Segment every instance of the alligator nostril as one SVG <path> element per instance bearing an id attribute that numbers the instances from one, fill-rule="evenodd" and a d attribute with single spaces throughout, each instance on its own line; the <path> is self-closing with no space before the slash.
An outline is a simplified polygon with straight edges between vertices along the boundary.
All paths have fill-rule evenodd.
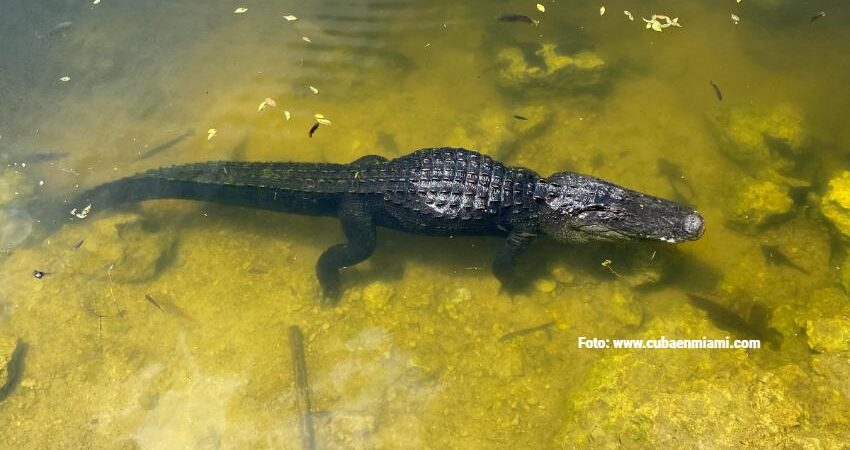
<path id="1" fill-rule="evenodd" d="M 704 230 L 704 222 L 702 217 L 698 214 L 694 213 L 689 215 L 684 219 L 684 223 L 683 227 L 686 232 L 697 237 L 701 236 Z"/>

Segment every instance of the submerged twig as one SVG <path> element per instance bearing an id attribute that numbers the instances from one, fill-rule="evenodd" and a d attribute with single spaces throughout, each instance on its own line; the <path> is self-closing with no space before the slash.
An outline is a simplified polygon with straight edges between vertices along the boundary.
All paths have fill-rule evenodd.
<path id="1" fill-rule="evenodd" d="M 556 321 L 550 321 L 539 325 L 510 332 L 503 335 L 499 338 L 498 342 L 504 342 L 512 339 L 517 337 L 533 333 L 539 331 L 548 331 L 549 328 L 555 325 Z"/>
<path id="2" fill-rule="evenodd" d="M 723 95 L 718 85 L 712 80 L 710 80 L 710 84 L 714 90 L 718 101 L 722 101 L 723 99 Z"/>
<path id="3" fill-rule="evenodd" d="M 297 326 L 291 326 L 289 330 L 289 338 L 294 372 L 295 384 L 295 405 L 299 415 L 300 432 L 302 444 L 302 448 L 306 450 L 314 450 L 316 447 L 312 416 L 312 409 L 309 391 L 304 345 L 304 338 L 301 329 Z"/>

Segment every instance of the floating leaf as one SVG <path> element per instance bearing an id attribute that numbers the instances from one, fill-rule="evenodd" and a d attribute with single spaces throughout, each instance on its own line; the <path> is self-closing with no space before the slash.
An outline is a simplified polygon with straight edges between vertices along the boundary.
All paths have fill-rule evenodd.
<path id="1" fill-rule="evenodd" d="M 600 16 L 605 14 L 606 8 L 603 6 L 601 6 L 599 12 L 600 10 Z"/>
<path id="2" fill-rule="evenodd" d="M 537 10 L 541 12 L 545 12 L 545 8 L 542 4 L 538 3 L 536 5 Z"/>
<path id="3" fill-rule="evenodd" d="M 302 36 L 302 40 L 309 43 L 312 42 L 311 39 L 305 36 Z"/>
<path id="4" fill-rule="evenodd" d="M 267 106 L 276 107 L 276 103 L 273 99 L 269 98 L 265 98 L 260 104 L 258 108 L 258 112 L 260 112 L 264 110 Z"/>
<path id="5" fill-rule="evenodd" d="M 630 11 L 626 10 L 623 10 L 624 14 L 628 17 L 630 21 L 634 21 L 634 17 L 632 13 Z"/>
<path id="6" fill-rule="evenodd" d="M 318 94 L 319 92 L 319 90 L 311 85 L 310 84 L 309 88 L 314 94 Z"/>
<path id="7" fill-rule="evenodd" d="M 284 115 L 287 121 L 290 120 L 291 116 L 290 112 L 288 110 L 284 110 Z"/>
<path id="8" fill-rule="evenodd" d="M 740 19 L 741 18 L 737 15 L 733 13 L 731 15 L 731 19 L 733 23 L 733 24 L 737 25 L 739 23 Z"/>
<path id="9" fill-rule="evenodd" d="M 93 0 L 93 4 L 92 2 L 93 5 L 98 5 L 101 1 L 102 0 Z"/>
<path id="10" fill-rule="evenodd" d="M 236 14 L 242 14 L 248 11 L 248 8 L 243 7 L 239 7 L 234 10 L 235 15 Z"/>
<path id="11" fill-rule="evenodd" d="M 322 114 L 318 113 L 314 115 L 314 116 L 317 122 L 324 125 L 331 125 L 331 121 L 323 116 Z"/>
<path id="12" fill-rule="evenodd" d="M 72 209 L 70 213 L 76 217 L 82 219 L 86 218 L 90 212 L 93 205 L 89 204 L 79 212 L 78 213 L 76 208 Z"/>
<path id="13" fill-rule="evenodd" d="M 297 17 L 293 15 L 286 15 L 282 17 L 288 21 L 296 21 L 297 19 Z"/>
<path id="14" fill-rule="evenodd" d="M 215 137 L 217 133 L 217 130 L 214 128 L 210 128 L 208 131 L 208 141 Z"/>
<path id="15" fill-rule="evenodd" d="M 68 76 L 64 76 L 60 78 L 60 81 L 65 82 L 67 82 L 71 80 L 72 79 Z"/>

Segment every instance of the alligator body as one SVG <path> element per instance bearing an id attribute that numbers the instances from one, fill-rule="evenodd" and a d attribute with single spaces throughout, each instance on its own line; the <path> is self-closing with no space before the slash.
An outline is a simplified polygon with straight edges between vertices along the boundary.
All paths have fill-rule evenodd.
<path id="1" fill-rule="evenodd" d="M 535 235 L 546 234 L 560 241 L 647 239 L 676 243 L 699 238 L 703 231 L 703 218 L 687 206 L 639 193 L 592 177 L 569 172 L 561 172 L 545 178 L 528 169 L 507 166 L 479 153 L 459 148 L 422 149 L 390 161 L 380 156 L 367 156 L 347 164 L 298 163 L 210 162 L 160 168 L 102 185 L 85 193 L 72 205 L 82 209 L 91 204 L 91 213 L 120 204 L 155 199 L 189 199 L 293 213 L 339 217 L 347 242 L 328 248 L 317 261 L 317 275 L 326 299 L 333 301 L 340 295 L 340 269 L 365 261 L 376 247 L 376 227 L 380 226 L 414 233 L 437 235 L 475 234 L 504 236 L 505 240 L 493 263 L 494 273 L 508 290 L 517 285 L 512 268 L 517 257 Z"/>

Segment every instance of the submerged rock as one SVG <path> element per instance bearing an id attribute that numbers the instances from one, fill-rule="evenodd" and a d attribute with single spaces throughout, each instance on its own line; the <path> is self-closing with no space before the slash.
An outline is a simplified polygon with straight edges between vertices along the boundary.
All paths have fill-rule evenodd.
<path id="1" fill-rule="evenodd" d="M 827 352 L 850 351 L 850 318 L 841 316 L 837 316 L 832 318 L 824 318 L 806 321 L 806 327 L 807 343 L 812 350 L 819 352 Z"/>
<path id="2" fill-rule="evenodd" d="M 793 200 L 790 195 L 788 187 L 771 181 L 751 181 L 746 183 L 737 194 L 730 210 L 731 221 L 735 224 L 754 230 L 790 212 L 794 204 Z"/>
<path id="3" fill-rule="evenodd" d="M 498 52 L 496 59 L 502 68 L 499 73 L 502 84 L 513 87 L 521 87 L 532 82 L 536 85 L 550 83 L 555 84 L 568 83 L 573 87 L 587 87 L 602 83 L 606 64 L 595 52 L 583 51 L 570 55 L 559 53 L 555 44 L 545 43 L 539 45 L 538 49 L 528 54 L 518 47 L 508 47 Z"/>
<path id="4" fill-rule="evenodd" d="M 848 421 L 845 417 L 846 399 L 827 387 L 822 379 L 807 374 L 800 366 L 793 364 L 767 368 L 754 359 L 754 355 L 763 350 L 685 350 L 606 351 L 596 360 L 581 384 L 567 400 L 565 418 L 555 444 L 561 448 L 705 448 L 707 442 L 717 448 L 752 447 L 838 448 L 846 440 Z M 662 336 L 691 339 L 703 336 L 715 339 L 726 334 L 692 311 L 680 309 L 665 316 L 654 317 L 635 338 L 656 339 Z"/>
<path id="5" fill-rule="evenodd" d="M 793 167 L 795 158 L 802 154 L 807 137 L 803 127 L 802 114 L 786 104 L 769 110 L 749 107 L 717 110 L 709 119 L 715 126 L 722 142 L 720 149 L 731 159 L 741 164 L 766 169 L 781 170 Z"/>
<path id="6" fill-rule="evenodd" d="M 823 214 L 845 238 L 850 238 L 850 171 L 845 171 L 831 180 L 830 180 L 827 191 L 821 199 L 821 210 Z"/>

